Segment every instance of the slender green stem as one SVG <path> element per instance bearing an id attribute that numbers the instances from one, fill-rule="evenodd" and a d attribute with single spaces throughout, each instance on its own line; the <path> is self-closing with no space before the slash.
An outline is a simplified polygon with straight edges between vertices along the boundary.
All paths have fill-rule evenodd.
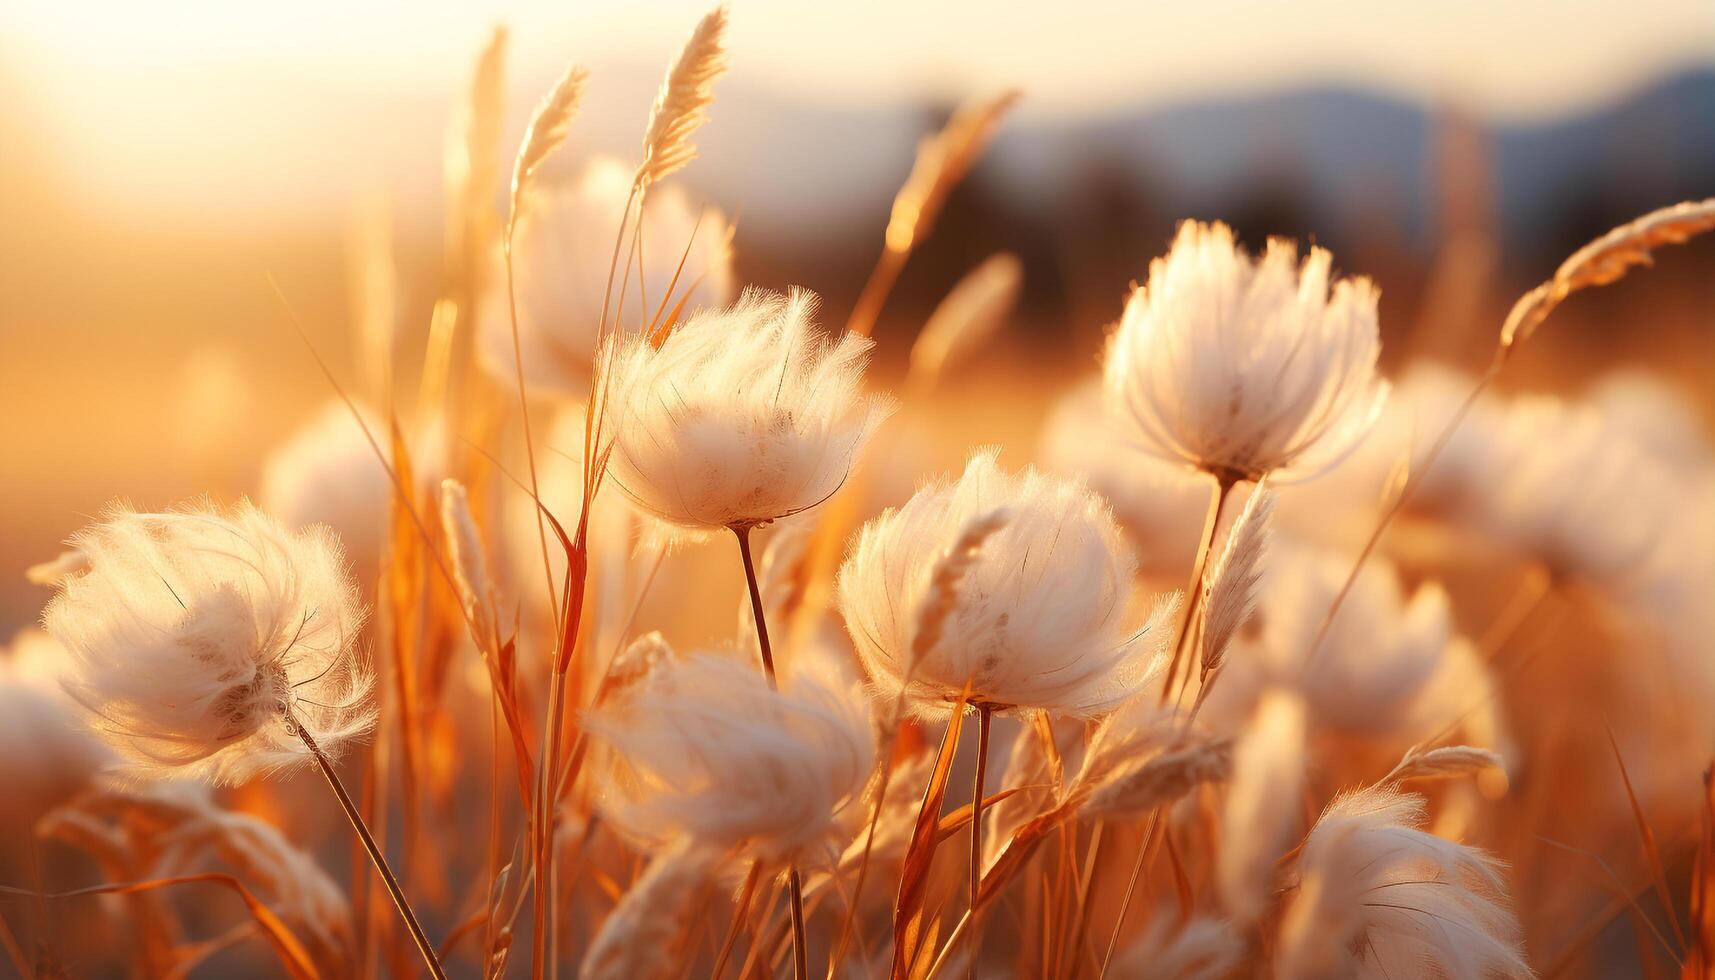
<path id="1" fill-rule="evenodd" d="M 446 976 L 433 946 L 427 937 L 405 895 L 398 880 L 362 818 L 356 805 L 338 777 L 331 764 L 307 729 L 294 718 L 291 723 L 309 750 L 339 801 L 356 834 L 364 846 L 370 860 L 388 890 L 396 908 L 424 959 L 432 976 L 439 980 L 445 980 Z"/>

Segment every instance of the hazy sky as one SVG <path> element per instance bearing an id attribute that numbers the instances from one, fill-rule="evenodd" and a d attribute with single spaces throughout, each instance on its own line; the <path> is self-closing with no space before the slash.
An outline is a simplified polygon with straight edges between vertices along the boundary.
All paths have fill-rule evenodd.
<path id="1" fill-rule="evenodd" d="M 1483 108 L 1511 114 L 1550 112 L 1578 106 L 1690 59 L 1715 60 L 1715 5 L 1708 0 L 1470 0 L 1299 0 L 1295 2 L 1004 0 L 740 0 L 733 4 L 733 60 L 746 74 L 803 96 L 857 102 L 896 100 L 932 91 L 1019 84 L 1030 90 L 1034 111 L 1092 110 L 1307 78 L 1352 80 L 1426 96 L 1455 95 Z M 707 5 L 706 0 L 520 0 L 513 2 L 302 0 L 289 4 L 197 0 L 151 3 L 24 0 L 8 4 L 0 19 L 14 45 L 81 72 L 275 62 L 444 86 L 448 61 L 461 66 L 487 25 L 502 19 L 516 29 L 518 65 L 527 69 L 575 56 L 595 63 L 656 63 L 668 54 Z"/>
<path id="2" fill-rule="evenodd" d="M 0 124 L 23 127 L 16 138 L 86 209 L 143 222 L 171 212 L 230 224 L 253 216 L 318 224 L 366 185 L 383 185 L 403 201 L 434 201 L 443 122 L 464 88 L 474 54 L 497 21 L 510 26 L 510 141 L 535 98 L 573 57 L 596 68 L 581 136 L 599 142 L 603 125 L 623 126 L 627 148 L 644 116 L 655 81 L 709 0 L 519 0 L 512 2 L 298 0 L 294 2 L 13 0 L 0 6 L 0 78 L 8 92 Z M 743 108 L 770 101 L 851 109 L 944 102 L 1013 85 L 1026 91 L 1020 119 L 1090 114 L 1317 82 L 1343 83 L 1436 103 L 1455 101 L 1490 117 L 1541 118 L 1590 107 L 1693 64 L 1715 65 L 1715 0 L 1367 0 L 1126 2 L 1061 0 L 734 0 L 730 42 L 732 69 L 715 122 L 739 129 Z"/>

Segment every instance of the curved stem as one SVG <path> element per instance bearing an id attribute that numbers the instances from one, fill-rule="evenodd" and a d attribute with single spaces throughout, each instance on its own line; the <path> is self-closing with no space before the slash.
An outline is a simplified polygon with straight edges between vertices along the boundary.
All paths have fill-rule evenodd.
<path id="1" fill-rule="evenodd" d="M 1211 500 L 1178 622 L 1173 653 L 1160 696 L 1160 702 L 1165 704 L 1172 691 L 1179 676 L 1182 662 L 1187 650 L 1187 639 L 1202 593 L 1201 585 L 1224 503 L 1237 482 L 1236 475 L 1218 472 L 1215 476 L 1216 487 Z M 1189 666 L 1186 666 L 1186 679 L 1189 683 Z"/>
<path id="2" fill-rule="evenodd" d="M 1358 555 L 1351 570 L 1324 616 L 1305 656 L 1305 665 L 1309 667 L 1325 641 L 1338 611 L 1355 584 L 1356 579 L 1387 528 L 1409 500 L 1482 394 L 1493 382 L 1506 362 L 1508 348 L 1503 347 L 1452 416 L 1418 467 L 1410 476 L 1394 501 L 1382 515 Z"/>
<path id="3" fill-rule="evenodd" d="M 302 723 L 293 718 L 292 724 L 315 760 L 339 801 L 377 872 L 382 879 L 400 915 L 425 961 L 432 976 L 439 980 L 445 980 L 446 975 L 431 944 L 404 894 L 399 882 L 362 818 L 354 802 L 339 779 L 330 762 Z"/>
<path id="4" fill-rule="evenodd" d="M 969 868 L 969 904 L 973 917 L 973 933 L 976 932 L 975 916 L 980 902 L 983 856 L 982 845 L 983 802 L 988 761 L 993 707 L 986 703 L 978 704 L 979 720 L 979 733 L 974 781 L 971 824 L 972 828 Z M 974 951 L 967 969 L 967 977 L 974 977 L 976 956 Z M 980 944 L 980 935 L 973 935 L 973 944 Z M 973 950 L 980 951 L 980 945 L 975 945 Z"/>

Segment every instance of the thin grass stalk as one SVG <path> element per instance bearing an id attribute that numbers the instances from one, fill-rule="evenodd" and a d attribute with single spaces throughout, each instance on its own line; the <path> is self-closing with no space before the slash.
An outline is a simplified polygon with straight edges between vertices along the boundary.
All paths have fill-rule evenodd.
<path id="1" fill-rule="evenodd" d="M 729 929 L 716 958 L 714 966 L 709 975 L 709 980 L 719 980 L 745 922 L 760 878 L 762 861 L 753 861 L 742 888 Z"/>
<path id="2" fill-rule="evenodd" d="M 1235 474 L 1222 473 L 1215 474 L 1216 486 L 1211 499 L 1180 614 L 1173 652 L 1160 696 L 1160 703 L 1165 704 L 1174 689 L 1180 670 L 1182 660 L 1189 651 L 1188 637 L 1202 594 L 1202 581 L 1224 503 L 1238 480 Z M 1189 666 L 1187 664 L 1185 682 L 1189 683 Z"/>
<path id="3" fill-rule="evenodd" d="M 983 802 L 988 762 L 993 706 L 986 702 L 978 704 L 978 740 L 972 802 L 969 872 L 969 906 L 974 912 L 979 906 L 983 862 L 982 837 Z M 967 977 L 975 978 L 975 958 L 974 954 L 967 968 Z M 973 943 L 980 943 L 980 934 L 973 924 Z"/>
<path id="4" fill-rule="evenodd" d="M 1091 840 L 1086 852 L 1085 866 L 1080 881 L 1076 907 L 1076 917 L 1071 940 L 1072 957 L 1067 980 L 1076 980 L 1082 969 L 1084 947 L 1090 919 L 1090 899 L 1104 841 L 1106 821 L 1097 821 L 1092 831 Z"/>
<path id="5" fill-rule="evenodd" d="M 305 727 L 293 719 L 292 726 L 315 760 L 342 807 L 355 833 L 363 844 L 371 862 L 387 888 L 397 910 L 433 977 L 444 980 L 446 976 L 434 948 L 422 928 L 395 875 L 364 821 L 356 805 L 349 795 L 327 757 Z"/>
<path id="6" fill-rule="evenodd" d="M 794 863 L 788 870 L 788 881 L 790 916 L 792 935 L 793 976 L 798 980 L 804 980 L 808 977 L 807 960 L 807 939 L 802 888 L 802 878 L 800 868 Z"/>
<path id="7" fill-rule="evenodd" d="M 1103 957 L 1098 975 L 1098 980 L 1104 980 L 1115 951 L 1148 853 L 1158 828 L 1161 817 L 1160 808 L 1151 812 L 1144 839 L 1133 865 L 1119 911 Z"/>
<path id="8" fill-rule="evenodd" d="M 777 689 L 778 685 L 775 666 L 765 620 L 764 607 L 755 571 L 750 542 L 751 526 L 741 525 L 731 529 L 737 539 L 758 639 L 762 667 L 771 687 Z"/>

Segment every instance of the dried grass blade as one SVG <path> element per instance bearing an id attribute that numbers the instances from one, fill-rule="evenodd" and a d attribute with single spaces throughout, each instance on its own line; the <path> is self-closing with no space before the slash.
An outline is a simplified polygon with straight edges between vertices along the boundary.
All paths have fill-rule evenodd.
<path id="1" fill-rule="evenodd" d="M 1636 826 L 1640 843 L 1650 870 L 1657 897 L 1666 911 L 1674 937 L 1680 948 L 1687 948 L 1686 936 L 1679 919 L 1676 903 L 1672 899 L 1666 876 L 1666 872 L 1654 834 L 1637 798 L 1624 760 L 1611 727 L 1605 726 L 1605 731 L 1618 767 Z"/>
<path id="2" fill-rule="evenodd" d="M 895 943 L 892 976 L 897 980 L 903 980 L 923 943 L 923 915 L 928 883 L 928 875 L 938 840 L 937 828 L 951 770 L 961 736 L 963 716 L 968 697 L 968 691 L 953 706 L 934 770 L 925 788 L 917 820 L 905 858 L 894 914 Z"/>

